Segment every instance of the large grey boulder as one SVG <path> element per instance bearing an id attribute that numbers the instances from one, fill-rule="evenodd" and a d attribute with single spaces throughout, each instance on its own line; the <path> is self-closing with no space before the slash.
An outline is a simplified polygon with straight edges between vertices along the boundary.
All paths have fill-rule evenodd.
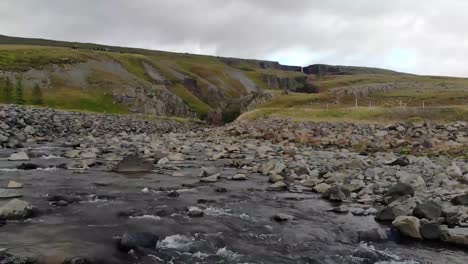
<path id="1" fill-rule="evenodd" d="M 136 155 L 128 155 L 130 156 L 126 156 L 123 160 L 118 163 L 114 169 L 114 171 L 119 172 L 148 172 L 153 170 L 154 168 L 153 163 L 143 158 Z"/>
<path id="2" fill-rule="evenodd" d="M 426 219 L 421 219 L 420 222 L 420 231 L 421 235 L 424 239 L 431 240 L 435 240 L 439 239 L 441 232 L 440 224 L 441 222 L 440 220 L 436 220 L 430 221 Z"/>
<path id="3" fill-rule="evenodd" d="M 433 201 L 426 201 L 417 205 L 413 212 L 413 215 L 421 219 L 424 218 L 430 220 L 435 220 L 442 216 L 442 211 L 441 206 L 437 203 Z"/>
<path id="4" fill-rule="evenodd" d="M 28 218 L 32 217 L 37 213 L 37 209 L 36 209 L 30 204 L 29 203 L 22 200 L 16 199 L 14 199 L 0 207 L 0 219 L 5 220 L 25 219 Z"/>

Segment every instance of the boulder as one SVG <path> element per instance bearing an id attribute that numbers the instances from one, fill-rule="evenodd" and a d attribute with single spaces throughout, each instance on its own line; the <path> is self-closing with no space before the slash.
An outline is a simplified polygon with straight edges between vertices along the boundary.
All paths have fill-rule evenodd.
<path id="1" fill-rule="evenodd" d="M 468 247 L 468 228 L 448 228 L 450 229 L 443 230 L 441 233 L 441 240 L 445 242 L 451 243 L 459 245 L 466 247 Z"/>
<path id="2" fill-rule="evenodd" d="M 14 153 L 9 156 L 8 160 L 11 161 L 26 161 L 30 160 L 29 155 L 28 157 L 27 153 L 23 152 L 17 152 L 19 153 Z"/>
<path id="3" fill-rule="evenodd" d="M 420 221 L 418 218 L 411 216 L 398 216 L 392 223 L 392 225 L 396 228 L 404 235 L 413 238 L 418 239 L 422 239 L 422 237 L 420 231 Z"/>
<path id="4" fill-rule="evenodd" d="M 435 240 L 439 239 L 441 232 L 440 223 L 441 223 L 440 219 L 436 220 L 430 221 L 426 219 L 421 219 L 420 222 L 420 231 L 421 235 L 424 239 L 431 240 Z"/>
<path id="5" fill-rule="evenodd" d="M 416 202 L 415 199 L 409 196 L 404 196 L 406 197 L 402 197 L 397 200 L 393 201 L 392 203 L 385 207 L 379 210 L 375 218 L 377 221 L 381 221 L 383 222 L 388 221 L 392 221 L 399 216 L 406 216 L 411 214 L 413 210 L 416 206 Z"/>
<path id="6" fill-rule="evenodd" d="M 188 216 L 193 217 L 202 217 L 204 215 L 204 211 L 200 208 L 195 206 L 192 206 L 188 208 Z"/>
<path id="7" fill-rule="evenodd" d="M 425 201 L 425 202 L 418 204 L 413 211 L 413 215 L 421 219 L 424 218 L 430 220 L 435 220 L 440 218 L 442 214 L 442 210 L 440 205 L 437 203 L 433 201 Z"/>
<path id="8" fill-rule="evenodd" d="M 322 194 L 326 192 L 330 187 L 331 189 L 331 186 L 329 184 L 325 183 L 322 183 L 318 184 L 314 187 L 313 188 L 314 191 L 319 193 L 323 193 Z"/>
<path id="9" fill-rule="evenodd" d="M 447 167 L 446 171 L 447 175 L 453 178 L 458 178 L 463 176 L 463 174 L 460 168 L 454 163 L 451 166 Z"/>
<path id="10" fill-rule="evenodd" d="M 34 170 L 39 168 L 39 166 L 35 164 L 31 163 L 22 163 L 21 165 L 17 166 L 17 169 L 22 170 Z"/>
<path id="11" fill-rule="evenodd" d="M 119 172 L 148 172 L 153 170 L 154 168 L 153 163 L 137 155 L 131 155 L 127 156 L 115 166 L 114 171 Z"/>
<path id="12" fill-rule="evenodd" d="M 201 178 L 200 181 L 201 182 L 209 183 L 216 182 L 220 179 L 219 178 L 220 174 L 218 173 L 215 174 L 207 177 L 205 177 Z"/>
<path id="13" fill-rule="evenodd" d="M 4 187 L 7 189 L 19 189 L 23 188 L 23 184 L 20 183 L 15 181 L 9 181 L 7 185 Z"/>
<path id="14" fill-rule="evenodd" d="M 323 193 L 324 198 L 331 200 L 331 201 L 340 202 L 347 200 L 349 200 L 351 196 L 351 192 L 347 188 L 337 185 L 327 189 L 324 194 Z"/>
<path id="15" fill-rule="evenodd" d="M 230 180 L 239 181 L 243 181 L 247 180 L 247 177 L 243 174 L 236 174 L 230 178 L 232 179 Z"/>
<path id="16" fill-rule="evenodd" d="M 269 182 L 272 183 L 281 182 L 279 181 L 284 181 L 284 177 L 281 176 L 275 173 L 273 173 L 269 178 Z"/>
<path id="17" fill-rule="evenodd" d="M 7 199 L 18 198 L 23 196 L 23 194 L 17 190 L 7 189 L 0 189 L 0 200 L 3 199 Z"/>
<path id="18" fill-rule="evenodd" d="M 273 220 L 277 222 L 284 222 L 289 221 L 294 219 L 294 216 L 286 214 L 280 214 L 282 213 L 278 214 L 277 214 L 272 217 Z"/>
<path id="19" fill-rule="evenodd" d="M 267 191 L 282 191 L 287 189 L 287 185 L 282 181 L 281 181 L 274 183 L 267 187 Z"/>
<path id="20" fill-rule="evenodd" d="M 184 155 L 181 153 L 173 153 L 167 156 L 168 160 L 173 161 L 181 161 L 185 160 Z"/>
<path id="21" fill-rule="evenodd" d="M 16 199 L 14 199 L 0 207 L 0 219 L 7 220 L 11 220 L 24 219 L 32 217 L 37 213 L 37 209 L 36 209 L 30 204 L 22 200 Z"/>
<path id="22" fill-rule="evenodd" d="M 455 205 L 468 205 L 468 193 L 461 195 L 459 195 L 451 199 L 451 203 Z"/>
<path id="23" fill-rule="evenodd" d="M 389 189 L 385 192 L 385 195 L 387 203 L 390 203 L 399 198 L 405 196 L 409 195 L 410 196 L 414 196 L 414 189 L 411 185 L 404 183 L 401 183 L 401 182 L 394 185 Z"/>
<path id="24" fill-rule="evenodd" d="M 400 178 L 399 182 L 402 183 L 410 185 L 416 190 L 426 190 L 426 184 L 424 180 L 421 175 L 417 174 L 412 174 L 404 172 L 397 172 L 397 175 L 401 177 Z"/>
<path id="25" fill-rule="evenodd" d="M 131 250 L 139 250 L 147 248 L 148 249 L 153 249 L 155 248 L 159 238 L 155 235 L 151 233 L 145 232 L 127 232 L 125 233 L 124 233 L 120 240 L 119 245 L 119 249 L 125 252 L 127 252 Z"/>

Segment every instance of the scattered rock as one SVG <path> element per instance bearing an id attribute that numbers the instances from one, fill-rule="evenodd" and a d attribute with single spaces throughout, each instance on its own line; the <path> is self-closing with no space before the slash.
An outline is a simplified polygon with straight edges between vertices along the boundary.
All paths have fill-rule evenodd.
<path id="1" fill-rule="evenodd" d="M 26 161 L 30 160 L 29 155 L 28 157 L 27 153 L 23 152 L 17 152 L 19 153 L 15 153 L 11 154 L 9 158 L 7 159 L 10 161 Z"/>
<path id="2" fill-rule="evenodd" d="M 322 193 L 322 194 L 326 192 L 330 187 L 331 189 L 331 186 L 329 184 L 325 183 L 321 183 L 312 188 L 315 192 Z"/>
<path id="3" fill-rule="evenodd" d="M 387 232 L 381 229 L 375 228 L 374 229 L 363 231 L 358 231 L 358 237 L 359 241 L 382 242 L 384 242 L 389 240 L 390 238 Z"/>
<path id="4" fill-rule="evenodd" d="M 139 250 L 147 248 L 148 249 L 154 249 L 159 239 L 158 236 L 155 235 L 151 233 L 145 232 L 127 232 L 125 233 L 124 233 L 120 240 L 119 245 L 119 249 L 125 252 L 127 252 L 131 250 Z"/>
<path id="5" fill-rule="evenodd" d="M 415 193 L 414 189 L 411 185 L 404 183 L 397 183 L 385 192 L 385 196 L 387 197 L 387 203 L 390 203 L 395 200 L 401 197 L 409 195 L 410 196 L 414 196 L 414 192 Z"/>
<path id="6" fill-rule="evenodd" d="M 147 160 L 136 155 L 130 155 L 125 157 L 122 161 L 118 163 L 114 169 L 114 171 L 119 172 L 148 172 L 154 170 L 153 163 Z"/>
<path id="7" fill-rule="evenodd" d="M 200 182 L 210 183 L 217 182 L 219 180 L 220 174 L 218 173 L 216 174 L 215 174 L 211 176 L 205 177 L 200 179 Z"/>
<path id="8" fill-rule="evenodd" d="M 202 217 L 204 215 L 204 211 L 200 208 L 198 207 L 192 206 L 188 208 L 188 216 L 193 217 Z"/>
<path id="9" fill-rule="evenodd" d="M 282 181 L 281 181 L 274 183 L 269 186 L 268 186 L 266 190 L 269 191 L 283 191 L 287 189 L 287 185 Z"/>
<path id="10" fill-rule="evenodd" d="M 386 164 L 386 165 L 393 166 L 398 166 L 405 167 L 409 165 L 410 163 L 408 159 L 409 158 L 403 157 L 401 157 L 391 162 Z"/>
<path id="11" fill-rule="evenodd" d="M 347 200 L 351 197 L 351 193 L 347 188 L 337 185 L 336 185 L 332 187 L 327 189 L 328 190 L 324 192 L 323 197 L 336 202 L 341 202 Z"/>
<path id="12" fill-rule="evenodd" d="M 247 177 L 243 174 L 234 174 L 236 175 L 232 176 L 231 180 L 238 181 L 243 181 L 247 180 Z"/>
<path id="13" fill-rule="evenodd" d="M 283 214 L 279 213 L 281 214 L 276 214 L 272 217 L 274 221 L 279 222 L 283 222 L 290 221 L 294 219 L 294 216 L 286 214 Z"/>
<path id="14" fill-rule="evenodd" d="M 19 189 L 23 188 L 23 184 L 15 181 L 9 181 L 7 185 L 4 187 L 7 189 Z"/>
<path id="15" fill-rule="evenodd" d="M 37 213 L 37 209 L 36 209 L 30 204 L 24 201 L 18 199 L 14 199 L 0 207 L 0 219 L 7 220 L 11 220 L 24 219 L 32 217 L 36 215 Z"/>

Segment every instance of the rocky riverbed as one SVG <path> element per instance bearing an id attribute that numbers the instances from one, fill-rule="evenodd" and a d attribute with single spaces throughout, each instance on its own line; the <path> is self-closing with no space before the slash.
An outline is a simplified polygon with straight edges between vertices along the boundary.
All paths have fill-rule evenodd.
<path id="1" fill-rule="evenodd" d="M 428 124 L 397 124 L 390 126 L 297 123 L 275 120 L 265 120 L 252 123 L 237 123 L 223 127 L 211 128 L 195 123 L 164 120 L 150 122 L 125 117 L 69 113 L 45 109 L 31 109 L 3 106 L 0 110 L 1 143 L 0 158 L 0 214 L 0 263 L 430 263 L 466 263 L 468 259 L 468 163 L 462 149 L 466 149 L 468 126 L 462 123 L 439 126 Z M 407 142 L 399 147 L 391 143 L 402 140 Z"/>

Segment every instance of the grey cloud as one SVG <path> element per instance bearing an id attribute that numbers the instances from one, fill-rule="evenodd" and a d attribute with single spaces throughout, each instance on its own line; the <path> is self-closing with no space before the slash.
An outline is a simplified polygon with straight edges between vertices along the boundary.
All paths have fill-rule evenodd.
<path id="1" fill-rule="evenodd" d="M 417 73 L 468 76 L 468 68 L 462 65 L 468 58 L 468 37 L 465 33 L 468 23 L 465 13 L 468 9 L 467 1 L 449 0 L 444 1 L 432 0 L 352 0 L 169 0 L 88 0 L 74 1 L 52 0 L 2 0 L 0 4 L 0 34 L 92 42 L 185 52 L 205 53 L 223 56 L 266 59 L 284 58 L 286 54 L 292 50 L 304 51 L 304 56 L 311 56 L 295 63 L 315 63 L 352 64 L 368 66 L 385 67 Z"/>

